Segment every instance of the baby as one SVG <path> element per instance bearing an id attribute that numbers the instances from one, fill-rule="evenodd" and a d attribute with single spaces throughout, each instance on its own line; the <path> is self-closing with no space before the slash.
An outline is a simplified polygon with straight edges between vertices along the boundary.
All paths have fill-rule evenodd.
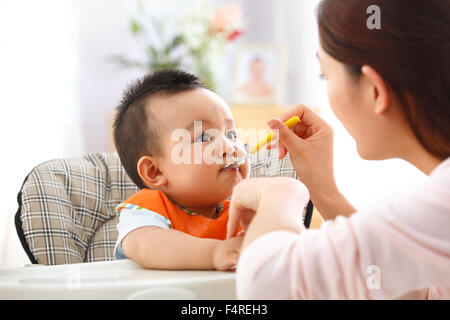
<path id="1" fill-rule="evenodd" d="M 145 267 L 160 269 L 210 269 L 225 270 L 232 269 L 238 259 L 242 236 L 225 240 L 229 206 L 229 198 L 235 185 L 249 176 L 249 165 L 244 148 L 239 141 L 232 115 L 227 104 L 217 95 L 204 87 L 196 76 L 179 70 L 163 70 L 146 76 L 128 87 L 118 108 L 114 123 L 114 142 L 121 161 L 128 175 L 141 190 L 115 208 L 119 219 L 118 227 L 119 234 L 114 251 L 116 259 L 130 258 Z"/>

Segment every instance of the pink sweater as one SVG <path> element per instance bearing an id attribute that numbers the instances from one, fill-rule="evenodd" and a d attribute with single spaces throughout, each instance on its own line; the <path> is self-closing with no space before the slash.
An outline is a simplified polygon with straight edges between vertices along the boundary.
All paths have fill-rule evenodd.
<path id="1" fill-rule="evenodd" d="M 265 234 L 250 244 L 242 253 L 237 266 L 237 295 L 239 299 L 391 299 L 402 298 L 429 299 L 450 299 L 450 157 L 433 170 L 426 184 L 406 197 L 376 208 L 368 212 L 358 212 L 347 218 L 341 216 L 332 221 L 324 222 L 319 230 L 303 230 L 299 234 L 288 231 L 276 231 Z"/>

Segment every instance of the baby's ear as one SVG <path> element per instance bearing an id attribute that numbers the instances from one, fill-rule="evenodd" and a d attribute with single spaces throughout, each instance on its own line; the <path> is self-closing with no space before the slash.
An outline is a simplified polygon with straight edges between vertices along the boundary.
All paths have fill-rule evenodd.
<path id="1" fill-rule="evenodd" d="M 150 156 L 144 156 L 139 159 L 137 166 L 138 173 L 143 182 L 147 187 L 152 188 L 157 188 L 161 187 L 166 184 L 167 184 L 167 180 L 162 173 L 155 158 Z"/>

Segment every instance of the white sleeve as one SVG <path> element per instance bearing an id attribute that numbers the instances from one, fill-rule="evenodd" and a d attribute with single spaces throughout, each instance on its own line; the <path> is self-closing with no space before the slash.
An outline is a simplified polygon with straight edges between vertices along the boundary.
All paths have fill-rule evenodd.
<path id="1" fill-rule="evenodd" d="M 143 208 L 136 206 L 131 205 L 130 208 L 124 207 L 120 208 L 119 222 L 117 226 L 118 233 L 118 238 L 115 245 L 114 251 L 114 255 L 116 259 L 125 259 L 127 258 L 122 249 L 121 243 L 125 236 L 132 231 L 138 228 L 148 226 L 152 226 L 161 228 L 166 229 L 171 229 L 172 225 L 169 219 L 153 211 Z"/>

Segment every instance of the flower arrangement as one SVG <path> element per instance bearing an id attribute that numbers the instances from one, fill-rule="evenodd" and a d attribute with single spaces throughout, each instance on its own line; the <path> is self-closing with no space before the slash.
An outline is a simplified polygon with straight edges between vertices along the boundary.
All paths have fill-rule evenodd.
<path id="1" fill-rule="evenodd" d="M 130 30 L 132 34 L 145 42 L 146 61 L 137 61 L 121 56 L 116 56 L 114 60 L 125 67 L 136 67 L 143 68 L 148 72 L 170 68 L 186 68 L 191 70 L 199 76 L 208 88 L 214 91 L 217 89 L 216 80 L 217 67 L 221 65 L 220 61 L 227 46 L 242 35 L 244 27 L 242 10 L 240 6 L 234 3 L 228 3 L 215 7 L 208 2 L 200 2 L 191 10 L 184 13 L 177 24 L 171 23 L 172 28 L 175 24 L 180 28 L 172 33 L 169 37 L 164 31 L 167 24 L 155 17 L 145 17 L 146 21 L 135 19 L 130 20 Z M 149 21 L 158 39 L 149 37 L 144 24 Z"/>

